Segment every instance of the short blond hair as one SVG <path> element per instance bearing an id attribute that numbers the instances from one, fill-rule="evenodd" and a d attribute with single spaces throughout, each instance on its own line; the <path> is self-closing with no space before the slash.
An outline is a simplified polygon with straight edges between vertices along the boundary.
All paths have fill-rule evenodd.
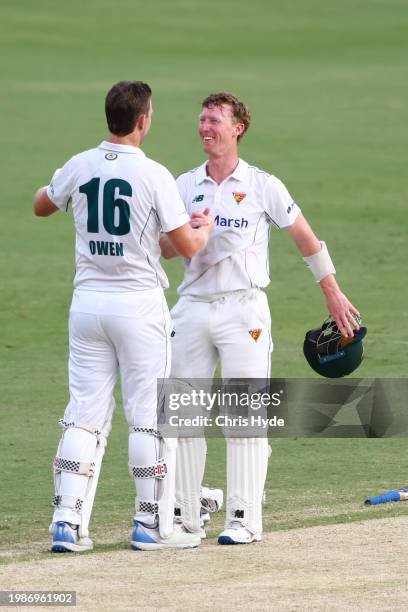
<path id="1" fill-rule="evenodd" d="M 202 103 L 202 108 L 208 108 L 212 106 L 222 107 L 220 106 L 225 105 L 230 106 L 232 116 L 236 123 L 242 123 L 244 126 L 244 130 L 242 134 L 238 136 L 238 141 L 241 139 L 250 126 L 251 118 L 250 112 L 244 103 L 231 93 L 223 92 L 211 94 L 204 99 Z"/>

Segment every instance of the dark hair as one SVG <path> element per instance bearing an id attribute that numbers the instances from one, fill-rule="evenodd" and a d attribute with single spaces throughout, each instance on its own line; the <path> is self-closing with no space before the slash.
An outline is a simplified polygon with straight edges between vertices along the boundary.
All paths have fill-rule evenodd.
<path id="1" fill-rule="evenodd" d="M 148 84 L 138 81 L 121 81 L 112 86 L 105 99 L 105 110 L 107 122 L 110 132 L 118 136 L 124 136 L 131 133 L 134 129 L 137 121 L 140 116 L 148 113 L 149 107 L 149 103 L 152 93 L 151 89 Z"/>
<path id="2" fill-rule="evenodd" d="M 238 142 L 248 129 L 251 121 L 251 116 L 249 111 L 245 104 L 232 94 L 224 92 L 219 93 L 211 94 L 204 99 L 202 103 L 202 107 L 206 107 L 228 105 L 231 109 L 231 113 L 233 118 L 236 123 L 244 123 L 244 130 L 242 134 L 238 136 Z"/>

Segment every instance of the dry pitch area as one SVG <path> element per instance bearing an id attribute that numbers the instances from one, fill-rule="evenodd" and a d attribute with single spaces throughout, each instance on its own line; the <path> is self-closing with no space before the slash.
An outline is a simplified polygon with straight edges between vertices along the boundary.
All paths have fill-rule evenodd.
<path id="1" fill-rule="evenodd" d="M 62 555 L 33 562 L 15 563 L 1 567 L 0 588 L 10 590 L 20 589 L 77 590 L 77 610 L 177 610 L 342 610 L 393 610 L 399 607 L 406 608 L 408 592 L 408 517 L 393 518 L 270 533 L 266 534 L 263 543 L 249 546 L 221 547 L 213 540 L 204 543 L 199 549 L 188 551 L 133 552 L 129 550 L 93 553 L 84 556 Z"/>

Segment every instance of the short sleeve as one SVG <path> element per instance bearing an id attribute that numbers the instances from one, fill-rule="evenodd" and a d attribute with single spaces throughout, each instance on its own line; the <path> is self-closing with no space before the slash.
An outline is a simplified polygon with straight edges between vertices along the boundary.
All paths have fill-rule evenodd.
<path id="1" fill-rule="evenodd" d="M 62 211 L 67 212 L 69 203 L 71 199 L 74 185 L 74 177 L 72 164 L 69 160 L 62 168 L 55 171 L 47 190 L 47 194 L 50 200 Z"/>
<path id="2" fill-rule="evenodd" d="M 265 211 L 270 220 L 280 228 L 291 226 L 302 211 L 295 202 L 285 186 L 279 179 L 273 176 L 270 176 L 267 181 L 264 190 L 264 199 Z"/>
<path id="3" fill-rule="evenodd" d="M 186 206 L 187 194 L 187 187 L 186 174 L 182 174 L 177 177 L 176 182 L 179 193 L 181 198 L 185 204 Z"/>
<path id="4" fill-rule="evenodd" d="M 166 168 L 161 167 L 160 180 L 156 190 L 156 210 L 159 216 L 161 227 L 163 232 L 169 232 L 182 226 L 189 222 L 190 218 L 187 212 L 184 204 L 180 196 L 175 180 Z"/>

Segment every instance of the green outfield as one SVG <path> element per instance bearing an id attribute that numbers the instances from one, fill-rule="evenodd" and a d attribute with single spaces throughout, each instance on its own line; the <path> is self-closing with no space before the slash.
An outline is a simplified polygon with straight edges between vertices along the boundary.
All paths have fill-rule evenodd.
<path id="1" fill-rule="evenodd" d="M 4 561 L 44 555 L 52 492 L 51 462 L 60 434 L 57 424 L 67 401 L 67 321 L 74 267 L 74 235 L 71 216 L 58 214 L 48 219 L 33 218 L 32 209 L 33 191 L 49 182 L 52 172 L 78 151 L 96 146 L 106 135 L 103 108 L 104 95 L 113 82 L 124 78 L 146 80 L 153 88 L 154 119 L 144 150 L 176 174 L 199 164 L 203 159 L 196 133 L 200 101 L 211 91 L 229 90 L 246 100 L 254 120 L 241 145 L 241 157 L 281 177 L 320 237 L 328 243 L 343 291 L 361 311 L 368 330 L 365 359 L 358 374 L 365 377 L 407 377 L 408 356 L 407 225 L 406 201 L 408 7 L 405 0 L 317 0 L 282 2 L 275 0 L 187 2 L 183 1 L 76 0 L 66 3 L 44 0 L 3 0 L 0 7 L 1 125 L 2 147 L 1 308 L 0 552 Z M 366 510 L 362 503 L 364 497 L 408 482 L 406 439 L 394 440 L 278 440 L 274 445 L 267 485 L 266 528 L 272 530 L 406 514 L 408 509 L 403 503 Z M 301 353 L 304 331 L 322 322 L 327 313 L 322 295 L 285 232 L 271 232 L 271 286 L 267 289 L 272 312 L 274 341 L 273 374 L 278 377 L 313 377 Z M 96 500 L 93 530 L 103 549 L 126 545 L 133 507 L 133 484 L 127 472 L 126 429 L 119 402 Z M 211 440 L 206 481 L 211 486 L 225 486 L 223 441 Z M 182 271 L 179 261 L 167 264 L 171 286 L 166 296 L 173 306 Z M 120 528 L 122 536 L 115 542 L 105 537 L 109 530 Z M 224 517 L 215 518 L 210 535 L 215 536 Z M 39 543 L 37 548 L 25 550 L 26 540 Z"/>

